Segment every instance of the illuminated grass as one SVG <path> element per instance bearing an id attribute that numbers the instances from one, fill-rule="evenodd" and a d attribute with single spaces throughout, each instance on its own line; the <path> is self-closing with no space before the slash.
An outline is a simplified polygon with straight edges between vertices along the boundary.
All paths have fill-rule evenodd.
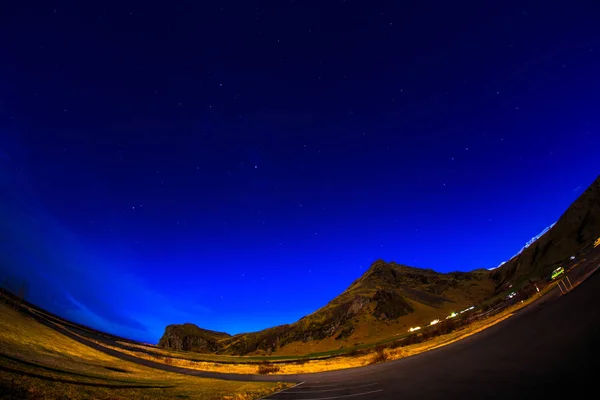
<path id="1" fill-rule="evenodd" d="M 88 347 L 58 333 L 15 311 L 0 303 L 0 397 L 10 399 L 154 399 L 173 398 L 196 399 L 237 399 L 242 400 L 258 398 L 288 386 L 288 384 L 261 382 L 239 382 L 200 378 L 161 371 L 118 359 Z"/>

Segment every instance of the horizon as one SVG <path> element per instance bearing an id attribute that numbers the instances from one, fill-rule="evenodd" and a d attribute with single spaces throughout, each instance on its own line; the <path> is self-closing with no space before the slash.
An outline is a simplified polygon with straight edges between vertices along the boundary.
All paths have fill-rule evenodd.
<path id="1" fill-rule="evenodd" d="M 49 6 L 43 2 L 10 5 L 0 17 L 0 34 L 15 39 L 0 43 L 6 61 L 0 71 L 0 275 L 29 282 L 29 301 L 57 315 L 97 329 L 144 342 L 156 342 L 168 324 L 191 322 L 202 328 L 236 334 L 293 322 L 325 305 L 380 259 L 439 272 L 485 270 L 498 265 L 561 215 L 597 177 L 600 161 L 592 152 L 600 146 L 600 118 L 595 107 L 600 101 L 600 36 L 592 7 L 586 5 L 474 4 L 462 10 L 446 2 L 424 3 L 281 1 L 253 3 L 229 0 L 190 4 L 184 13 L 176 6 L 114 2 Z"/>
<path id="2" fill-rule="evenodd" d="M 479 270 L 485 270 L 490 271 L 498 268 L 507 262 L 518 256 L 523 250 L 537 241 L 553 227 L 557 223 L 555 222 L 546 228 L 539 234 L 533 237 L 522 247 L 520 251 L 500 264 L 499 266 L 489 269 L 481 268 L 477 268 L 467 271 L 458 271 L 460 270 L 442 272 L 432 268 L 421 268 L 417 266 L 405 264 L 391 260 L 375 259 L 363 273 L 352 281 L 353 282 L 365 275 L 373 264 L 378 261 L 382 261 L 389 264 L 395 264 L 411 268 L 428 270 L 432 270 L 437 273 L 443 274 L 447 274 L 455 272 L 471 272 Z M 195 325 L 203 329 L 219 333 L 223 333 L 232 336 L 240 335 L 257 332 L 261 330 L 277 326 L 289 324 L 296 322 L 301 318 L 313 314 L 323 307 L 340 294 L 343 292 L 340 292 L 324 304 L 305 315 L 291 322 L 278 324 L 279 325 L 268 326 L 258 330 L 248 331 L 242 331 L 234 333 L 230 333 L 226 331 L 217 331 L 203 327 L 192 321 L 187 321 L 170 324 L 170 325 L 191 324 Z M 80 323 L 80 325 L 93 329 L 99 330 L 101 332 L 110 334 L 114 336 L 136 341 L 143 343 L 155 345 L 158 343 L 159 339 L 158 337 L 155 342 L 146 342 L 128 337 L 122 336 L 112 332 L 105 331 Z M 353 284 L 351 282 L 348 287 L 345 290 Z M 43 308 L 36 304 L 33 305 Z"/>
<path id="3" fill-rule="evenodd" d="M 447 274 L 455 272 L 471 272 L 484 269 L 485 268 L 478 268 L 468 271 L 451 271 L 441 272 L 432 268 L 422 268 L 415 266 L 405 264 L 391 260 L 375 259 L 369 266 L 366 271 L 356 278 L 353 282 L 366 274 L 372 265 L 378 261 L 382 261 L 389 264 L 395 264 L 406 267 L 411 268 L 427 270 L 432 270 L 437 273 L 443 274 Z M 215 330 L 202 327 L 191 321 L 184 321 L 186 322 L 174 323 L 170 325 L 192 324 L 197 326 L 200 328 L 218 333 L 222 333 L 233 336 L 251 333 L 261 331 L 243 331 L 235 333 L 230 333 L 226 331 L 215 331 Z M 306 316 L 316 312 L 336 297 L 337 295 L 326 303 L 307 314 Z M 534 243 L 543 235 L 541 235 L 535 240 L 528 241 L 529 245 Z M 101 332 L 110 334 L 114 336 L 119 336 L 114 333 L 100 330 Z M 120 336 L 125 339 L 134 340 L 142 343 L 141 341 L 123 336 Z M 97 329 L 87 325 L 80 323 L 80 325 L 93 329 Z M 520 252 L 507 260 L 509 261 L 520 254 Z M 264 327 L 263 329 L 267 329 L 278 325 Z M 545 229 L 544 234 L 550 231 Z M 281 325 L 290 324 L 288 323 L 278 324 Z M 33 305 L 37 306 L 43 309 L 43 308 L 36 304 Z M 157 343 L 146 343 L 154 345 Z M 502 265 L 499 266 L 492 269 L 498 268 Z M 17 293 L 13 293 L 13 295 L 17 295 Z M 490 271 L 490 268 L 485 270 Z M 351 283 L 348 287 L 349 287 L 353 284 Z M 292 323 L 297 322 L 296 321 L 290 322 Z M 27 298 L 24 299 L 28 302 Z M 522 250 L 526 248 L 524 246 Z M 554 222 L 551 226 L 555 224 Z M 156 341 L 158 344 L 158 339 Z"/>

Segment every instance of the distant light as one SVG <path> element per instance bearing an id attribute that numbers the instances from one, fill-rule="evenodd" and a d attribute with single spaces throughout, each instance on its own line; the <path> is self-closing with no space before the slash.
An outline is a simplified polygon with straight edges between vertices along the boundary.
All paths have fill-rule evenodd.
<path id="1" fill-rule="evenodd" d="M 409 332 L 413 332 L 421 329 L 421 327 L 411 327 L 409 330 Z"/>
<path id="2" fill-rule="evenodd" d="M 575 256 L 571 256 L 570 259 L 570 260 L 574 260 L 575 258 Z"/>
<path id="3" fill-rule="evenodd" d="M 440 322 L 440 320 L 438 319 L 434 319 L 436 320 L 431 321 L 430 326 L 433 325 L 434 325 Z"/>
<path id="4" fill-rule="evenodd" d="M 447 317 L 445 318 L 448 319 L 453 318 L 459 315 L 455 312 L 452 312 L 451 315 L 450 315 Z"/>

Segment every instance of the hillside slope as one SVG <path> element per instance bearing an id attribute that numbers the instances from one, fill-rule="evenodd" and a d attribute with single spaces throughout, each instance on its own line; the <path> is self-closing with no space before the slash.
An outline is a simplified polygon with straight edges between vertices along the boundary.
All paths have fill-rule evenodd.
<path id="1" fill-rule="evenodd" d="M 278 326 L 260 331 L 223 338 L 216 343 L 198 341 L 195 350 L 202 352 L 214 352 L 239 355 L 254 354 L 282 354 L 293 355 L 330 350 L 385 338 L 406 332 L 407 327 L 416 324 L 425 324 L 436 318 L 444 317 L 453 311 L 459 311 L 484 299 L 493 292 L 494 286 L 488 271 L 460 272 L 443 274 L 430 270 L 425 270 L 377 260 L 368 271 L 340 295 L 322 308 L 292 324 Z M 170 325 L 159 343 L 161 347 L 179 349 L 187 347 L 168 339 L 177 326 Z"/>
<path id="2" fill-rule="evenodd" d="M 550 275 L 552 271 L 563 263 L 583 248 L 592 244 L 600 235 L 600 178 L 599 176 L 563 214 L 552 228 L 529 247 L 500 267 L 492 271 L 492 276 L 499 288 L 509 283 L 517 285 L 528 279 L 534 280 L 543 279 Z"/>

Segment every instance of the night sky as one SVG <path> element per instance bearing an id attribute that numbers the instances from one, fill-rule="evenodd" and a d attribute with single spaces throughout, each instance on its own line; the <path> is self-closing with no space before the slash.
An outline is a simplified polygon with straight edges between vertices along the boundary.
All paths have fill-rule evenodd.
<path id="1" fill-rule="evenodd" d="M 241 1 L 151 2 L 2 2 L 0 15 L 0 283 L 14 288 L 22 277 L 28 280 L 30 301 L 70 319 L 135 339 L 156 342 L 167 324 L 193 322 L 204 328 L 237 333 L 295 321 L 336 296 L 378 259 L 445 272 L 494 267 L 517 252 L 527 241 L 554 222 L 600 173 L 600 6 L 595 2 L 489 2 L 326 0 Z"/>

